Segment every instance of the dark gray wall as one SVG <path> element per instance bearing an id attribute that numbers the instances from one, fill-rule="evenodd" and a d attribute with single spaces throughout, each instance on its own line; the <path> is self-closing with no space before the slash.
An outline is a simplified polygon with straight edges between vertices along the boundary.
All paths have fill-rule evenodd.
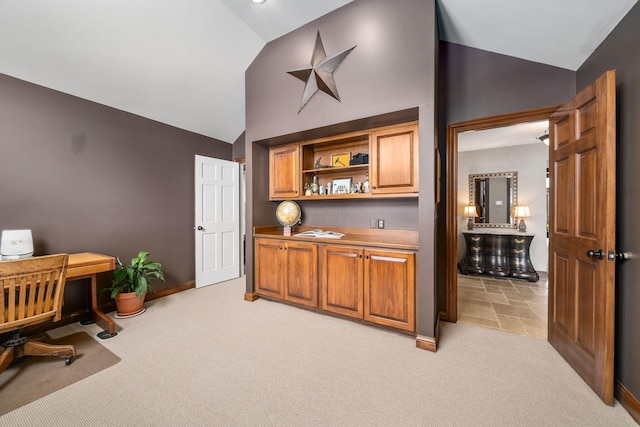
<path id="1" fill-rule="evenodd" d="M 6 76 L 0 74 L 0 228 L 32 228 L 37 254 L 60 252 L 96 252 L 120 257 L 126 262 L 140 250 L 150 251 L 152 258 L 164 264 L 166 283 L 157 283 L 156 290 L 194 280 L 194 155 L 198 154 L 230 160 L 232 145 L 228 144 Z"/>
<path id="2" fill-rule="evenodd" d="M 561 104 L 567 101 L 575 95 L 575 73 L 568 70 L 446 42 L 440 42 L 439 75 L 439 118 L 440 134 L 439 143 L 444 165 L 446 162 L 446 134 L 447 126 L 457 122 Z M 444 202 L 438 205 L 437 253 L 445 253 L 445 219 L 446 177 L 443 177 L 441 192 Z M 445 294 L 444 259 L 438 259 L 437 265 L 438 301 L 438 310 L 445 310 Z"/>
<path id="3" fill-rule="evenodd" d="M 640 336 L 637 329 L 640 324 L 640 287 L 638 283 L 640 275 L 640 226 L 637 219 L 640 208 L 640 200 L 637 196 L 640 192 L 640 123 L 638 119 L 640 106 L 640 57 L 637 53 L 640 40 L 640 4 L 636 4 L 610 35 L 577 71 L 577 90 L 580 91 L 608 69 L 616 69 L 617 93 L 617 244 L 619 250 L 632 252 L 636 258 L 631 261 L 618 263 L 616 271 L 616 338 L 615 363 L 616 377 L 636 398 L 640 399 Z"/>
<path id="4" fill-rule="evenodd" d="M 240 159 L 244 159 L 245 157 L 245 132 L 243 132 L 234 142 L 232 147 L 233 159 L 235 160 Z"/>
<path id="5" fill-rule="evenodd" d="M 340 123 L 356 123 L 359 119 L 414 108 L 420 121 L 420 201 L 412 199 L 338 203 L 301 203 L 306 225 L 363 227 L 368 228 L 370 219 L 384 214 L 388 227 L 420 230 L 420 248 L 418 264 L 418 333 L 429 336 L 434 336 L 433 234 L 434 216 L 433 196 L 435 48 L 435 0 L 403 0 L 392 2 L 381 0 L 357 0 L 266 45 L 246 72 L 246 120 L 247 194 L 251 196 L 247 201 L 248 233 L 253 226 L 275 224 L 275 203 L 268 201 L 268 150 L 264 145 L 268 139 L 320 128 L 327 135 L 353 130 Z M 341 103 L 321 92 L 315 95 L 302 111 L 298 112 L 304 84 L 286 72 L 309 64 L 317 32 L 320 31 L 325 50 L 329 56 L 357 45 L 334 75 Z M 247 291 L 253 291 L 253 246 L 247 246 Z"/>

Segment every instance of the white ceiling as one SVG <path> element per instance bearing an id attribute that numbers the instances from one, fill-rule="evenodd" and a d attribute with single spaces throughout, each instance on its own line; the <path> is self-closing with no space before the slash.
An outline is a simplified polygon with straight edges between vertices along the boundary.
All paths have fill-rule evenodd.
<path id="1" fill-rule="evenodd" d="M 254 5 L 248 0 L 111 0 L 104 2 L 81 0 L 0 0 L 0 73 L 11 76 L 231 143 L 243 132 L 245 116 L 244 71 L 266 43 L 350 2 L 345 0 L 269 0 L 263 5 Z M 574 70 L 578 68 L 638 0 L 532 0 L 515 2 L 511 0 L 438 0 L 442 40 Z"/>
<path id="2" fill-rule="evenodd" d="M 535 122 L 525 123 L 496 128 L 477 131 L 467 131 L 458 134 L 458 151 L 470 151 L 482 149 L 489 149 L 510 146 L 533 144 L 542 144 L 543 142 L 538 138 L 543 135 L 548 133 L 548 120 Z"/>

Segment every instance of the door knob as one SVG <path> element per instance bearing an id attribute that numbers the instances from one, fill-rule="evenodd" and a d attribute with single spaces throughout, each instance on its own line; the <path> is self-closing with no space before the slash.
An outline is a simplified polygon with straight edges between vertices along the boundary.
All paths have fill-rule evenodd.
<path id="1" fill-rule="evenodd" d="M 197 230 L 199 231 L 203 231 L 205 229 L 201 226 L 197 226 Z"/>
<path id="2" fill-rule="evenodd" d="M 598 249 L 595 251 L 591 249 L 590 249 L 586 251 L 586 255 L 588 258 L 592 258 L 603 259 L 604 257 L 604 252 L 602 249 Z"/>

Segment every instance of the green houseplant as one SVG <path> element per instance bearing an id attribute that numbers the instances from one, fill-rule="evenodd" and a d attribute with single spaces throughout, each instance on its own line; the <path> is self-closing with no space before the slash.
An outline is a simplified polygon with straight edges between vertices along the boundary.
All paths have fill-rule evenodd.
<path id="1" fill-rule="evenodd" d="M 119 258 L 117 258 L 116 267 L 113 273 L 112 283 L 108 290 L 111 296 L 116 302 L 117 314 L 121 316 L 128 316 L 137 314 L 142 312 L 144 300 L 146 293 L 153 290 L 150 282 L 155 279 L 160 280 L 164 280 L 162 264 L 148 260 L 149 252 L 141 251 L 137 256 L 132 259 L 130 265 L 124 265 Z"/>

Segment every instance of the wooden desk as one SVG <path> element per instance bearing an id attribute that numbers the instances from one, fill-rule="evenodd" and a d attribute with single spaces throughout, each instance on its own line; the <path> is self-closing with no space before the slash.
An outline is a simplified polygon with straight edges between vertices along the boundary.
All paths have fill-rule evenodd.
<path id="1" fill-rule="evenodd" d="M 67 280 L 78 280 L 88 278 L 91 280 L 91 308 L 92 320 L 105 330 L 98 334 L 98 338 L 105 339 L 110 338 L 117 335 L 114 321 L 103 313 L 98 307 L 97 300 L 97 281 L 96 277 L 97 273 L 106 272 L 111 271 L 115 269 L 115 257 L 91 253 L 77 253 L 68 255 L 67 276 Z"/>

